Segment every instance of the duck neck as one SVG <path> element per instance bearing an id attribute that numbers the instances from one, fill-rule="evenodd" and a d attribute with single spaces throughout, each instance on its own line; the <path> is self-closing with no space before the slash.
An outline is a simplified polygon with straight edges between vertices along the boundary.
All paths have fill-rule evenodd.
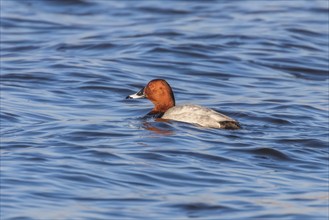
<path id="1" fill-rule="evenodd" d="M 175 105 L 176 104 L 172 101 L 170 102 L 169 102 L 165 104 L 154 103 L 155 105 L 155 106 L 152 110 L 151 112 L 158 113 L 164 113 L 169 109 Z"/>

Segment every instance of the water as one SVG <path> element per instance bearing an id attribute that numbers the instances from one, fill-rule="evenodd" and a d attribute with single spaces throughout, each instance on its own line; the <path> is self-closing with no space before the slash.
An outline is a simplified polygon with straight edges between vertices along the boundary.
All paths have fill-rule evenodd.
<path id="1" fill-rule="evenodd" d="M 191 219 L 328 219 L 328 164 L 328 11 L 328 1 L 127 1 L 58 0 L 54 1 L 1 0 L 1 219 Z M 153 78 L 164 78 L 172 85 L 178 104 L 193 103 L 216 109 L 240 121 L 244 129 L 236 131 L 201 128 L 193 125 L 177 122 L 168 123 L 141 119 L 153 106 L 148 100 L 125 100 L 126 96 L 137 91 Z"/>

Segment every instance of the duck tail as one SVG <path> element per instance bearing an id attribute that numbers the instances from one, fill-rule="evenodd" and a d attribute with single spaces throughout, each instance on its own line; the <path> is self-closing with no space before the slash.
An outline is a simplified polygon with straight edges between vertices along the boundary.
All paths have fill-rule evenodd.
<path id="1" fill-rule="evenodd" d="M 233 130 L 241 129 L 241 125 L 238 122 L 234 121 L 222 121 L 218 123 L 220 124 L 220 128 L 226 129 Z"/>

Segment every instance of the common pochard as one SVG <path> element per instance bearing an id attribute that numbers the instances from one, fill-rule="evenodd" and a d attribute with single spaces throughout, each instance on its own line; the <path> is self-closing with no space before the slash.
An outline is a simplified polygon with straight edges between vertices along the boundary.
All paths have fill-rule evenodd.
<path id="1" fill-rule="evenodd" d="M 174 94 L 171 87 L 165 80 L 161 79 L 155 79 L 150 81 L 147 85 L 138 92 L 132 95 L 125 97 L 128 99 L 147 98 L 154 104 L 154 108 L 146 115 L 153 117 L 184 122 L 196 124 L 203 127 L 213 128 L 232 129 L 240 129 L 241 127 L 239 123 L 235 120 L 227 116 L 208 108 L 197 105 L 185 105 L 175 106 L 175 101 Z"/>

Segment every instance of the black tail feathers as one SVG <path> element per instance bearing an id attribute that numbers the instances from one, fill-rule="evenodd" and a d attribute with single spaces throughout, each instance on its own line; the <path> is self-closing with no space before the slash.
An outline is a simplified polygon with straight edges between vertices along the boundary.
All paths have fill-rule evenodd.
<path id="1" fill-rule="evenodd" d="M 225 129 L 234 130 L 241 129 L 241 125 L 238 122 L 234 121 L 223 121 L 219 122 L 219 123 L 221 127 L 221 128 Z"/>

